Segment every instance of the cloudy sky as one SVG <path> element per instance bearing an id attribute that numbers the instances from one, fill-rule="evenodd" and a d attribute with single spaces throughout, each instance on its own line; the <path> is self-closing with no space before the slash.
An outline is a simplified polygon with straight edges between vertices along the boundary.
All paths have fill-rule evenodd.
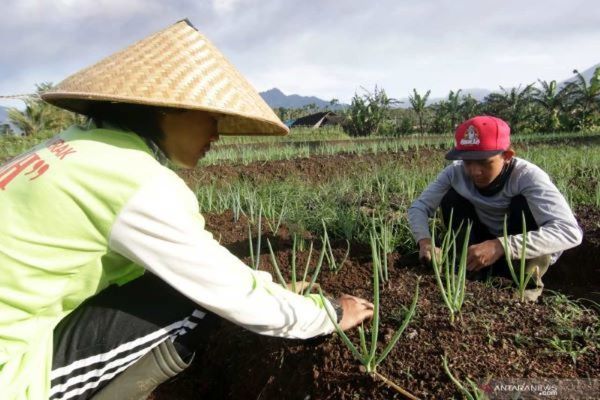
<path id="1" fill-rule="evenodd" d="M 539 78 L 562 80 L 570 76 L 574 68 L 584 70 L 600 62 L 600 8 L 595 0 L 381 0 L 306 0 L 302 1 L 260 0 L 20 0 L 3 2 L 0 26 L 0 95 L 33 92 L 35 83 L 47 81 L 57 83 L 68 75 L 180 19 L 188 18 L 242 71 L 259 92 L 276 86 L 287 94 L 315 95 L 327 100 L 335 97 L 346 103 L 360 87 L 371 88 L 377 84 L 393 97 L 404 98 L 413 87 L 420 91 L 431 89 L 433 97 L 444 96 L 452 89 L 509 87 L 532 82 Z"/>

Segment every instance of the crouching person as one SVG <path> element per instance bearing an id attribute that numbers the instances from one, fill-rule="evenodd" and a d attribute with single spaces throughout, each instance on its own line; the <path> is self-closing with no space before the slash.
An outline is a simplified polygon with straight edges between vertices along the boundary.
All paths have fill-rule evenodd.
<path id="1" fill-rule="evenodd" d="M 0 167 L 0 363 L 0 398 L 5 399 L 144 399 L 157 385 L 185 369 L 218 318 L 224 318 L 258 334 L 302 339 L 331 333 L 335 328 L 326 311 L 337 314 L 342 329 L 350 329 L 372 315 L 372 303 L 345 294 L 338 301 L 322 300 L 320 296 L 300 296 L 273 283 L 269 274 L 251 270 L 208 234 L 194 194 L 165 164 L 168 160 L 183 167 L 193 167 L 220 135 L 285 135 L 288 131 L 254 89 L 188 21 L 181 21 L 67 78 L 42 97 L 48 103 L 89 116 L 88 124 L 72 127 Z"/>
<path id="2" fill-rule="evenodd" d="M 447 160 L 456 160 L 444 169 L 409 208 L 408 215 L 411 231 L 418 245 L 420 262 L 430 263 L 433 251 L 440 252 L 431 241 L 428 220 L 439 207 L 445 226 L 449 225 L 452 212 L 452 230 L 472 222 L 467 259 L 467 270 L 477 277 L 494 275 L 510 277 L 505 256 L 506 252 L 514 259 L 520 258 L 522 246 L 526 245 L 527 273 L 531 273 L 536 287 L 527 292 L 528 298 L 534 300 L 541 294 L 543 286 L 542 278 L 549 266 L 555 262 L 563 251 L 581 243 L 582 231 L 565 199 L 544 171 L 530 162 L 516 157 L 510 143 L 510 127 L 501 119 L 488 116 L 477 116 L 462 123 L 455 131 L 455 147 L 445 155 Z M 505 217 L 507 221 L 508 242 L 505 249 L 503 235 Z M 523 214 L 525 218 L 527 241 L 523 243 Z M 464 229 L 458 239 L 464 238 Z"/>

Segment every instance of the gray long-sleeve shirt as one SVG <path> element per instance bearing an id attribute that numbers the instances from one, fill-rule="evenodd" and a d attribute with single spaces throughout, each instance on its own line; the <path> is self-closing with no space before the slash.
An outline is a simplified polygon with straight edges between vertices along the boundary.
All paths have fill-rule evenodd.
<path id="1" fill-rule="evenodd" d="M 411 206 L 408 211 L 408 218 L 412 233 L 416 241 L 431 237 L 427 218 L 432 216 L 446 193 L 451 188 L 472 203 L 480 220 L 492 234 L 500 238 L 503 245 L 503 222 L 512 198 L 520 194 L 524 196 L 539 229 L 527 233 L 526 259 L 532 258 L 547 254 L 553 254 L 552 262 L 556 261 L 561 252 L 581 244 L 582 232 L 566 200 L 542 169 L 523 159 L 515 158 L 515 166 L 503 189 L 493 196 L 482 196 L 465 172 L 462 161 L 455 161 L 444 169 Z M 522 235 L 509 235 L 507 252 L 516 258 L 520 253 L 523 240 Z"/>

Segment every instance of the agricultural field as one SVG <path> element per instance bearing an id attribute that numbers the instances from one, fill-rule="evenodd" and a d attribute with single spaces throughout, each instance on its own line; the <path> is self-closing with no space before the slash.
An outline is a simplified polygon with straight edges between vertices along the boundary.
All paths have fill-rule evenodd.
<path id="1" fill-rule="evenodd" d="M 515 283 L 497 278 L 483 282 L 466 279 L 463 292 L 445 294 L 462 301 L 452 320 L 432 267 L 421 267 L 415 258 L 415 246 L 407 226 L 406 208 L 445 165 L 444 154 L 453 139 L 449 136 L 418 136 L 399 139 L 351 141 L 336 133 L 332 140 L 312 138 L 304 141 L 285 138 L 241 143 L 225 138 L 195 169 L 178 172 L 196 193 L 208 228 L 221 243 L 252 267 L 268 271 L 281 283 L 314 279 L 322 291 L 334 297 L 345 292 L 377 301 L 380 316 L 362 329 L 309 341 L 293 341 L 257 336 L 225 322 L 208 340 L 205 351 L 182 376 L 158 389 L 153 399 L 183 398 L 232 399 L 357 399 L 426 398 L 483 398 L 484 390 L 497 382 L 562 385 L 596 378 L 576 398 L 594 398 L 598 394 L 600 374 L 600 324 L 598 317 L 600 286 L 597 261 L 600 256 L 600 134 L 566 134 L 518 136 L 514 138 L 517 155 L 532 161 L 546 170 L 569 201 L 585 233 L 583 245 L 566 252 L 547 274 L 545 295 L 536 303 L 522 302 L 515 298 Z"/>
<path id="2" fill-rule="evenodd" d="M 457 279 L 447 286 L 430 267 L 420 266 L 415 256 L 416 247 L 408 229 L 406 209 L 445 164 L 444 154 L 454 141 L 451 135 L 351 138 L 338 129 L 317 130 L 294 130 L 286 138 L 222 138 L 194 170 L 176 170 L 196 194 L 209 231 L 226 247 L 253 268 L 271 272 L 275 281 L 285 284 L 303 280 L 313 282 L 312 291 L 334 296 L 346 293 L 374 300 L 379 315 L 361 329 L 302 342 L 255 335 L 225 321 L 208 338 L 203 351 L 197 354 L 192 367 L 154 392 L 152 399 L 401 399 L 484 398 L 484 391 L 497 383 L 566 385 L 583 382 L 588 384 L 577 398 L 594 398 L 600 389 L 600 281 L 597 261 L 600 257 L 600 133 L 571 133 L 514 135 L 517 156 L 528 159 L 546 170 L 570 203 L 585 233 L 582 245 L 565 253 L 545 277 L 547 291 L 536 304 L 515 299 L 515 283 L 501 279 L 478 281 Z M 33 145 L 33 138 L 5 138 L 0 149 L 0 161 L 6 160 Z"/>

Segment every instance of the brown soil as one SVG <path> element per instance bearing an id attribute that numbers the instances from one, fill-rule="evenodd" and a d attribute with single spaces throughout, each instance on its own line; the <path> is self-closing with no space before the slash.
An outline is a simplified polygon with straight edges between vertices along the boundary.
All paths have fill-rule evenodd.
<path id="1" fill-rule="evenodd" d="M 319 183 L 334 179 L 341 176 L 351 176 L 355 174 L 363 174 L 365 170 L 377 170 L 379 166 L 392 164 L 409 165 L 415 168 L 424 167 L 436 158 L 443 159 L 444 151 L 423 148 L 419 150 L 414 150 L 396 153 L 368 154 L 339 154 L 331 156 L 313 156 L 309 158 L 264 162 L 256 162 L 245 165 L 230 164 L 204 167 L 193 170 L 183 170 L 179 172 L 183 179 L 192 187 L 214 181 L 222 183 L 240 180 L 259 183 L 285 180 L 293 176 L 301 181 Z M 600 265 L 597 261 L 600 256 L 600 209 L 588 206 L 581 206 L 574 211 L 585 233 L 583 243 L 576 248 L 566 251 L 555 265 L 548 272 L 545 282 L 549 289 L 558 290 L 576 297 L 584 297 L 600 303 Z M 586 138 L 575 138 L 577 143 Z M 600 137 L 593 137 L 594 144 Z"/>
<path id="2" fill-rule="evenodd" d="M 447 354 L 451 370 L 463 381 L 467 376 L 480 383 L 490 378 L 509 377 L 600 378 L 600 351 L 595 340 L 590 341 L 578 335 L 574 340 L 578 348 L 589 347 L 575 362 L 566 354 L 552 351 L 548 340 L 555 336 L 564 339 L 568 337 L 558 324 L 548 296 L 538 303 L 520 303 L 512 299 L 511 290 L 505 287 L 491 287 L 479 282 L 467 282 L 468 292 L 460 321 L 451 326 L 433 276 L 424 267 L 400 267 L 399 254 L 391 254 L 390 281 L 381 292 L 381 326 L 378 341 L 382 349 L 399 325 L 403 307 L 409 305 L 420 275 L 420 294 L 416 315 L 395 348 L 379 367 L 377 371 L 420 398 L 448 398 L 460 395 L 442 369 L 441 355 Z M 304 341 L 277 339 L 253 334 L 224 321 L 210 338 L 205 352 L 197 356 L 192 367 L 171 382 L 161 386 L 152 397 L 156 400 L 175 399 L 380 399 L 403 398 L 398 393 L 370 375 L 362 372 L 359 364 L 336 335 Z M 344 292 L 372 299 L 370 252 L 359 246 L 352 246 L 351 256 L 338 274 L 324 269 L 319 279 L 321 286 L 328 294 L 336 296 Z M 231 213 L 207 216 L 207 227 L 234 253 L 248 262 L 247 222 L 243 220 L 234 223 Z M 283 228 L 277 236 L 265 235 L 263 244 L 269 236 L 285 275 L 288 270 L 291 245 L 289 236 Z M 599 331 L 597 315 L 591 311 L 570 320 L 571 326 L 583 329 L 592 326 Z M 263 249 L 261 269 L 271 270 L 268 257 Z M 335 245 L 337 258 L 341 258 L 345 248 Z M 354 343 L 358 342 L 357 333 L 355 329 L 349 333 Z M 301 266 L 307 252 L 301 252 Z M 554 305 L 564 311 L 565 305 Z M 591 237 L 597 237 L 597 229 Z"/>
<path id="3" fill-rule="evenodd" d="M 374 154 L 339 154 L 331 156 L 317 156 L 265 162 L 254 162 L 247 165 L 237 164 L 226 164 L 202 167 L 191 170 L 181 170 L 177 173 L 192 187 L 216 181 L 220 183 L 243 180 L 255 183 L 286 180 L 292 175 L 300 180 L 312 182 L 324 182 L 340 176 L 346 176 L 356 173 L 362 173 L 366 170 L 375 170 L 378 166 L 395 162 L 399 164 L 419 166 L 420 164 L 424 166 L 431 162 L 431 157 L 444 157 L 442 152 L 426 149 L 418 151 Z"/>
<path id="4" fill-rule="evenodd" d="M 442 369 L 441 355 L 447 354 L 452 372 L 464 381 L 467 376 L 480 384 L 491 378 L 511 377 L 536 378 L 600 378 L 600 351 L 597 341 L 576 334 L 573 344 L 579 349 L 589 346 L 574 362 L 569 355 L 552 350 L 549 340 L 554 337 L 565 339 L 571 337 L 557 321 L 555 308 L 565 311 L 565 305 L 557 305 L 547 294 L 540 302 L 522 304 L 514 300 L 505 280 L 494 286 L 468 281 L 468 292 L 460 321 L 451 325 L 434 279 L 429 270 L 415 265 L 396 253 L 390 256 L 390 282 L 381 292 L 381 328 L 378 340 L 381 350 L 399 325 L 403 308 L 409 305 L 419 276 L 420 294 L 416 315 L 395 348 L 377 371 L 420 398 L 443 399 L 461 395 Z M 253 334 L 224 321 L 209 339 L 204 353 L 198 355 L 192 366 L 173 381 L 162 386 L 155 392 L 153 399 L 386 399 L 403 397 L 377 379 L 362 371 L 359 363 L 336 335 L 304 341 L 277 339 Z M 297 177 L 303 181 L 322 182 L 341 175 L 349 175 L 390 163 L 410 164 L 430 162 L 432 157 L 444 157 L 441 151 L 423 149 L 393 154 L 345 154 L 241 165 L 219 165 L 179 173 L 192 186 L 213 181 L 228 182 L 242 179 L 256 183 Z M 600 285 L 597 263 L 600 252 L 600 210 L 592 207 L 582 207 L 574 211 L 585 233 L 582 245 L 565 253 L 544 279 L 548 288 L 594 299 Z M 331 296 L 347 293 L 372 299 L 370 249 L 354 244 L 349 258 L 339 273 L 324 270 L 319 279 L 321 287 Z M 230 212 L 224 214 L 207 216 L 207 227 L 233 253 L 249 263 L 246 220 L 234 222 Z M 284 226 L 277 235 L 264 235 L 263 244 L 270 238 L 285 276 L 288 272 L 291 242 Z M 572 328 L 600 330 L 597 313 L 590 311 L 569 320 Z M 272 270 L 263 245 L 261 269 Z M 340 259 L 346 247 L 337 243 L 335 253 Z M 307 252 L 300 252 L 298 265 L 303 265 Z M 354 343 L 358 342 L 357 331 L 348 333 Z M 590 398 L 600 397 L 600 393 L 593 393 Z"/>
<path id="5" fill-rule="evenodd" d="M 581 206 L 574 211 L 577 219 L 584 232 L 582 244 L 572 249 L 565 251 L 558 261 L 549 270 L 544 279 L 547 289 L 556 290 L 573 296 L 577 298 L 585 298 L 600 304 L 600 264 L 597 260 L 600 260 L 600 209 L 589 206 Z"/>

